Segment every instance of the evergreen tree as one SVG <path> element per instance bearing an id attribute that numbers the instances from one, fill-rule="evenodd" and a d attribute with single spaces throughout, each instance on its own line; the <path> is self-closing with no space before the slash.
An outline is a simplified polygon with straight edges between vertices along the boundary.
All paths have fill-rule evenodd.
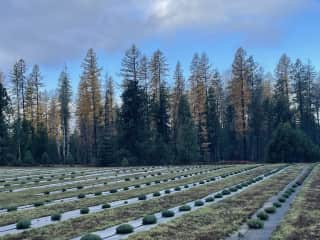
<path id="1" fill-rule="evenodd" d="M 186 94 L 182 94 L 179 103 L 177 118 L 177 131 L 176 154 L 176 164 L 190 164 L 199 161 L 199 147 L 197 141 L 197 135 L 196 131 L 190 111 L 190 107 L 187 98 Z"/>
<path id="2" fill-rule="evenodd" d="M 83 145 L 89 144 L 89 154 L 86 158 L 94 163 L 97 159 L 98 129 L 101 123 L 102 118 L 101 91 L 100 77 L 101 69 L 98 67 L 96 54 L 93 49 L 89 49 L 85 58 L 82 64 L 83 71 L 79 87 L 78 107 L 77 112 L 80 129 L 81 138 L 83 139 Z"/>
<path id="3" fill-rule="evenodd" d="M 290 74 L 291 70 L 290 59 L 286 56 L 288 55 L 283 54 L 280 59 L 278 65 L 277 63 L 276 72 L 276 79 L 274 99 L 275 103 L 275 107 L 274 111 L 275 115 L 275 127 L 280 123 L 288 122 L 288 121 L 292 122 L 292 114 L 290 110 Z"/>
<path id="4" fill-rule="evenodd" d="M 222 159 L 222 149 L 221 151 L 222 143 L 222 106 L 223 96 L 221 78 L 219 72 L 215 70 L 212 76 L 211 82 L 209 85 L 207 100 L 207 116 L 208 136 L 208 140 L 210 143 L 209 148 L 210 146 L 210 160 L 215 162 Z"/>
<path id="5" fill-rule="evenodd" d="M 113 164 L 115 164 L 114 159 L 114 146 L 115 122 L 114 100 L 114 96 L 113 81 L 111 77 L 108 77 L 106 83 L 106 88 L 104 106 L 104 119 L 103 134 L 101 134 L 99 144 L 98 152 L 99 164 L 103 166 L 109 166 Z"/>
<path id="6" fill-rule="evenodd" d="M 24 110 L 25 106 L 25 85 L 26 77 L 25 79 L 26 66 L 25 62 L 22 58 L 14 64 L 13 69 L 11 73 L 12 90 L 14 97 L 15 113 L 16 111 L 15 122 L 15 139 L 17 148 L 16 153 L 17 157 L 17 161 L 20 162 L 22 161 L 21 140 L 22 122 L 23 118 L 24 120 L 25 112 Z"/>
<path id="7" fill-rule="evenodd" d="M 249 127 L 248 122 L 248 110 L 250 102 L 251 94 L 248 82 L 248 71 L 246 57 L 246 53 L 243 48 L 239 48 L 236 53 L 232 67 L 232 77 L 229 88 L 230 100 L 234 115 L 234 120 L 235 130 L 238 136 L 241 140 L 241 152 L 240 159 L 244 160 L 248 160 L 247 150 L 247 140 Z"/>
<path id="8" fill-rule="evenodd" d="M 134 165 L 145 164 L 148 157 L 146 148 L 148 140 L 148 126 L 146 120 L 142 117 L 146 108 L 147 97 L 138 76 L 139 64 L 141 55 L 138 49 L 133 45 L 130 49 L 126 51 L 125 55 L 122 61 L 121 74 L 123 78 L 123 92 L 121 96 L 122 100 L 122 106 L 121 106 L 118 126 L 119 138 L 119 145 L 121 148 L 119 155 L 120 161 L 123 163 L 127 162 Z"/>
<path id="9" fill-rule="evenodd" d="M 71 86 L 66 67 L 61 73 L 59 79 L 59 97 L 60 113 L 59 115 L 60 119 L 60 123 L 62 135 L 62 158 L 64 162 L 65 162 L 68 157 L 69 150 L 68 146 L 70 145 L 68 144 L 69 138 L 69 123 L 71 115 L 70 111 L 69 106 L 71 103 L 71 97 L 72 93 L 71 90 Z"/>
<path id="10" fill-rule="evenodd" d="M 9 125 L 8 126 L 7 116 L 10 112 L 9 106 L 10 100 L 6 89 L 3 84 L 4 80 L 4 76 L 0 71 L 0 165 L 8 164 L 7 160 L 7 156 L 9 152 L 9 135 L 8 131 Z"/>

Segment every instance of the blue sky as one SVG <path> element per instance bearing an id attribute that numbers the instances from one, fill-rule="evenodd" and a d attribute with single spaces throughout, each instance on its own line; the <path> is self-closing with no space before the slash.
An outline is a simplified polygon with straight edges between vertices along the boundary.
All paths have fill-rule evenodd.
<path id="1" fill-rule="evenodd" d="M 148 57 L 158 48 L 163 51 L 169 63 L 171 75 L 176 62 L 180 60 L 187 76 L 190 62 L 194 53 L 206 51 L 213 66 L 224 72 L 230 68 L 236 49 L 241 46 L 263 66 L 266 72 L 272 72 L 281 54 L 286 53 L 293 59 L 299 57 L 304 61 L 310 60 L 320 70 L 320 4 L 319 0 L 185 0 L 126 0 L 122 1 L 110 0 L 72 0 L 68 1 L 38 0 L 23 1 L 19 0 L 5 0 L 0 2 L 0 8 L 6 11 L 0 15 L 0 28 L 4 34 L 0 39 L 0 70 L 7 74 L 15 60 L 21 57 L 25 59 L 30 69 L 35 62 L 40 65 L 47 90 L 52 90 L 57 86 L 58 76 L 66 63 L 72 80 L 73 90 L 76 91 L 81 71 L 81 62 L 85 55 L 88 48 L 93 47 L 97 53 L 100 65 L 103 69 L 103 77 L 106 72 L 120 82 L 119 73 L 121 59 L 125 50 L 134 42 Z"/>

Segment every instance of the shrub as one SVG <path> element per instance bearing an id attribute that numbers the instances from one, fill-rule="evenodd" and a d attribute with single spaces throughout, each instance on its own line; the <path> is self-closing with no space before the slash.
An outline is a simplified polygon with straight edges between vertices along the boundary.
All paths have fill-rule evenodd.
<path id="1" fill-rule="evenodd" d="M 200 184 L 204 184 L 205 183 L 202 179 L 199 183 Z"/>
<path id="2" fill-rule="evenodd" d="M 174 190 L 176 191 L 180 191 L 181 189 L 181 187 L 177 186 L 179 187 L 175 187 Z"/>
<path id="3" fill-rule="evenodd" d="M 236 187 L 231 187 L 229 190 L 229 191 L 234 192 L 238 191 L 238 188 Z"/>
<path id="4" fill-rule="evenodd" d="M 286 201 L 286 199 L 282 197 L 281 197 L 277 199 L 279 200 L 278 201 L 282 203 Z"/>
<path id="5" fill-rule="evenodd" d="M 169 210 L 166 210 L 162 211 L 162 217 L 166 217 L 165 218 L 169 217 L 173 217 L 175 214 L 173 211 Z"/>
<path id="6" fill-rule="evenodd" d="M 103 239 L 99 236 L 94 234 L 87 234 L 83 236 L 83 238 L 82 236 L 80 240 L 101 240 Z"/>
<path id="7" fill-rule="evenodd" d="M 129 190 L 129 187 L 127 186 L 122 189 L 125 191 Z"/>
<path id="8" fill-rule="evenodd" d="M 282 206 L 282 204 L 278 202 L 274 202 L 273 205 L 274 207 L 278 208 Z"/>
<path id="9" fill-rule="evenodd" d="M 258 213 L 257 216 L 260 220 L 267 220 L 269 216 L 268 215 L 266 212 L 262 211 Z"/>
<path id="10" fill-rule="evenodd" d="M 80 185 L 81 186 L 77 186 L 77 189 L 82 189 L 84 187 Z"/>
<path id="11" fill-rule="evenodd" d="M 116 229 L 116 233 L 119 234 L 128 234 L 133 232 L 134 230 L 132 226 L 128 224 L 123 224 L 119 226 Z"/>
<path id="12" fill-rule="evenodd" d="M 85 194 L 82 193 L 78 195 L 78 197 L 79 199 L 84 198 L 85 198 Z"/>
<path id="13" fill-rule="evenodd" d="M 212 197 L 208 197 L 204 200 L 207 202 L 213 202 L 214 200 L 214 198 Z"/>
<path id="14" fill-rule="evenodd" d="M 140 185 L 135 185 L 134 188 L 140 188 Z"/>
<path id="15" fill-rule="evenodd" d="M 33 204 L 34 206 L 35 207 L 43 206 L 44 204 L 44 202 L 36 202 Z"/>
<path id="16" fill-rule="evenodd" d="M 50 191 L 45 191 L 44 193 L 45 195 L 49 195 L 50 193 Z"/>
<path id="17" fill-rule="evenodd" d="M 259 229 L 263 228 L 264 225 L 262 221 L 258 219 L 251 219 L 247 221 L 247 224 L 249 228 L 255 229 Z"/>
<path id="18" fill-rule="evenodd" d="M 290 195 L 287 193 L 285 193 L 281 195 L 283 196 L 281 197 L 285 198 L 289 198 Z"/>
<path id="19" fill-rule="evenodd" d="M 216 194 L 214 197 L 217 198 L 222 198 L 223 197 L 221 193 Z"/>
<path id="20" fill-rule="evenodd" d="M 17 206 L 9 206 L 7 209 L 8 212 L 15 211 L 17 210 Z"/>
<path id="21" fill-rule="evenodd" d="M 144 225 L 155 224 L 157 221 L 157 217 L 156 219 L 155 215 L 148 215 L 144 217 L 142 221 L 143 226 Z"/>
<path id="22" fill-rule="evenodd" d="M 229 195 L 231 192 L 229 190 L 225 189 L 222 191 L 223 196 L 224 195 Z"/>
<path id="23" fill-rule="evenodd" d="M 189 188 L 189 185 L 185 185 L 184 188 Z"/>
<path id="24" fill-rule="evenodd" d="M 100 192 L 95 192 L 94 195 L 97 196 L 102 195 L 102 192 L 98 191 Z"/>
<path id="25" fill-rule="evenodd" d="M 54 221 L 59 221 L 61 218 L 61 214 L 60 213 L 56 213 L 56 214 L 51 215 L 51 220 Z"/>
<path id="26" fill-rule="evenodd" d="M 125 181 L 130 181 L 130 178 L 125 178 Z"/>
<path id="27" fill-rule="evenodd" d="M 138 200 L 146 200 L 147 196 L 146 198 L 146 195 L 140 195 L 138 198 Z"/>
<path id="28" fill-rule="evenodd" d="M 152 185 L 150 184 L 152 183 L 149 182 L 145 183 L 147 186 Z"/>
<path id="29" fill-rule="evenodd" d="M 112 206 L 108 203 L 102 205 L 102 209 L 106 209 L 111 207 Z"/>
<path id="30" fill-rule="evenodd" d="M 271 214 L 276 212 L 276 208 L 274 207 L 268 207 L 264 209 L 266 213 Z"/>
<path id="31" fill-rule="evenodd" d="M 86 207 L 81 209 L 80 210 L 80 214 L 88 214 L 90 210 L 88 209 L 90 208 Z"/>
<path id="32" fill-rule="evenodd" d="M 154 192 L 153 195 L 155 197 L 157 197 L 161 195 L 160 192 Z"/>
<path id="33" fill-rule="evenodd" d="M 196 207 L 200 206 L 203 206 L 204 204 L 205 203 L 201 200 L 197 200 L 196 202 L 195 200 L 194 206 L 198 206 Z"/>
<path id="34" fill-rule="evenodd" d="M 191 209 L 192 208 L 188 205 L 184 205 L 179 207 L 179 211 L 190 211 Z"/>
<path id="35" fill-rule="evenodd" d="M 16 225 L 16 228 L 19 229 L 26 229 L 30 227 L 31 225 L 31 221 L 28 219 L 25 219 L 18 221 Z"/>
<path id="36" fill-rule="evenodd" d="M 172 190 L 169 189 L 165 190 L 165 194 L 169 194 L 171 191 Z"/>
<path id="37" fill-rule="evenodd" d="M 110 193 L 115 193 L 119 190 L 115 189 L 112 189 L 111 188 Z"/>

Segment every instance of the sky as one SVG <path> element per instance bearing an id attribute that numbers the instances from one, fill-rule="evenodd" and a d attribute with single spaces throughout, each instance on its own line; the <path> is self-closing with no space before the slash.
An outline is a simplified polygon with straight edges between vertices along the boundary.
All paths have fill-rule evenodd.
<path id="1" fill-rule="evenodd" d="M 67 65 L 74 92 L 76 92 L 81 72 L 81 62 L 89 48 L 93 48 L 97 53 L 99 65 L 103 68 L 102 76 L 107 75 L 113 76 L 119 85 L 121 81 L 119 74 L 120 63 L 126 49 L 134 44 L 149 57 L 157 48 L 164 52 L 169 64 L 171 76 L 177 60 L 181 61 L 186 77 L 192 57 L 195 52 L 206 52 L 210 59 L 212 65 L 223 73 L 230 69 L 236 49 L 243 46 L 249 55 L 253 55 L 256 61 L 268 72 L 273 72 L 275 66 L 282 53 L 286 53 L 293 59 L 300 58 L 304 61 L 310 60 L 320 71 L 320 0 L 120 0 L 0 0 L 0 70 L 8 76 L 13 65 L 17 59 L 24 58 L 30 71 L 33 64 L 39 64 L 47 91 L 55 89 L 58 83 L 58 78 L 63 67 Z"/>

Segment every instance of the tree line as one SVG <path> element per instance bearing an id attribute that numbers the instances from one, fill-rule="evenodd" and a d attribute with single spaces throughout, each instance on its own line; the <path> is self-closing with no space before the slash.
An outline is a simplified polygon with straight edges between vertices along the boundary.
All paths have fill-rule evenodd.
<path id="1" fill-rule="evenodd" d="M 76 102 L 72 101 L 72 89 L 67 67 L 63 69 L 58 80 L 58 86 L 54 94 L 47 94 L 43 84 L 43 78 L 38 65 L 34 65 L 28 74 L 24 59 L 18 60 L 14 65 L 8 79 L 9 84 L 5 84 L 5 76 L 0 73 L 0 165 L 71 164 L 85 164 L 106 166 L 127 165 L 213 163 L 226 160 L 245 161 L 295 162 L 300 161 L 318 161 L 320 154 L 320 80 L 313 65 L 309 61 L 304 63 L 299 59 L 293 61 L 285 54 L 281 56 L 273 75 L 265 74 L 263 69 L 242 47 L 236 51 L 230 72 L 224 81 L 218 70 L 212 66 L 206 53 L 194 54 L 190 66 L 190 73 L 187 79 L 180 63 L 176 64 L 173 76 L 169 76 L 169 67 L 164 53 L 158 49 L 148 58 L 134 45 L 125 52 L 122 59 L 120 73 L 122 79 L 120 92 L 116 90 L 112 76 L 102 77 L 102 69 L 99 65 L 97 57 L 93 49 L 89 49 L 81 65 L 82 71 L 76 95 Z M 117 97 L 120 93 L 120 101 Z"/>

